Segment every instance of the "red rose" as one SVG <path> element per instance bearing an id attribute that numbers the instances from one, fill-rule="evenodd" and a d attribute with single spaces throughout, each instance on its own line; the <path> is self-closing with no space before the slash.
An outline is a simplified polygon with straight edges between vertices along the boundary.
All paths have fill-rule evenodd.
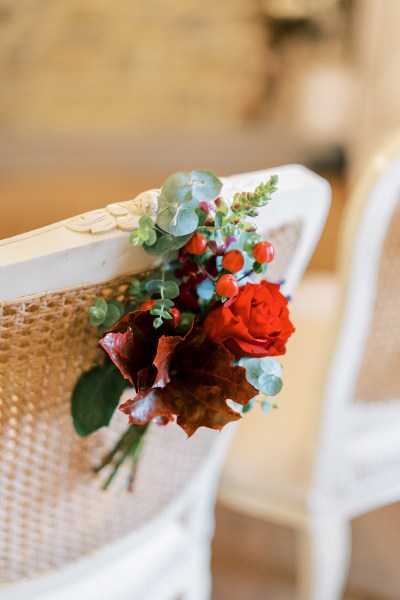
<path id="1" fill-rule="evenodd" d="M 205 320 L 204 325 L 206 335 L 213 341 L 224 344 L 234 355 L 237 359 L 244 356 L 260 357 L 281 355 L 286 352 L 285 345 L 290 335 L 294 332 L 294 328 L 290 320 L 287 306 L 288 302 L 281 292 L 279 284 L 263 281 L 258 284 L 246 283 L 246 285 L 240 288 L 238 296 L 230 305 L 224 304 L 210 311 Z"/>

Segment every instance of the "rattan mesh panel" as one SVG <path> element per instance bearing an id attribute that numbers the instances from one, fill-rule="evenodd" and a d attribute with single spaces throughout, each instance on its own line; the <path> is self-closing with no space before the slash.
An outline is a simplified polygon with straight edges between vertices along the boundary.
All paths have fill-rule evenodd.
<path id="1" fill-rule="evenodd" d="M 400 200 L 387 232 L 380 264 L 372 323 L 364 356 L 357 383 L 355 397 L 359 401 L 384 401 L 400 399 Z M 367 256 L 365 268 L 369 268 Z"/>
<path id="2" fill-rule="evenodd" d="M 115 540 L 147 522 L 166 506 L 190 479 L 211 449 L 219 434 L 202 428 L 188 443 L 183 431 L 174 425 L 150 429 L 139 465 L 133 494 L 121 493 L 117 486 L 104 493 L 100 488 L 101 480 L 92 474 L 91 468 L 126 428 L 126 417 L 117 411 L 112 426 L 84 439 L 78 438 L 72 428 L 70 413 L 70 397 L 77 378 L 100 358 L 96 332 L 87 322 L 87 308 L 99 297 L 126 293 L 127 281 L 117 280 L 106 285 L 96 285 L 52 293 L 29 299 L 20 299 L 0 307 L 0 499 L 0 581 L 7 582 L 31 576 L 60 566 Z M 301 232 L 296 222 L 293 230 L 289 227 L 279 228 L 268 237 L 276 244 L 280 267 L 274 271 L 274 278 L 281 279 L 297 245 Z"/>
<path id="3" fill-rule="evenodd" d="M 287 223 L 266 232 L 265 238 L 273 244 L 275 251 L 275 258 L 268 266 L 267 278 L 271 281 L 278 282 L 284 279 L 293 256 L 294 249 L 297 248 L 302 232 L 302 223 L 300 219 Z"/>

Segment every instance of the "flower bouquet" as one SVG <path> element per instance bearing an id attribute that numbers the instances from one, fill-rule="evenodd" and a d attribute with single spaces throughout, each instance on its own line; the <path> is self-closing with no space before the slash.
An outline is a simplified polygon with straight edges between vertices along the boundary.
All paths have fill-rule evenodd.
<path id="1" fill-rule="evenodd" d="M 189 172 L 179 172 L 167 178 L 160 190 L 152 190 L 138 196 L 131 204 L 129 242 L 160 260 L 157 269 L 132 279 L 127 301 L 98 299 L 89 309 L 90 323 L 99 329 L 99 344 L 104 352 L 104 361 L 79 377 L 72 398 L 72 416 L 75 429 L 79 436 L 86 436 L 109 423 L 117 406 L 128 418 L 128 429 L 95 469 L 99 471 L 108 464 L 112 470 L 103 487 L 107 488 L 123 463 L 128 464 L 127 488 L 132 488 L 137 463 L 149 423 L 153 422 L 162 426 L 175 422 L 191 437 L 200 426 L 220 430 L 228 423 L 237 420 L 258 401 L 266 412 L 274 405 L 272 399 L 282 388 L 281 367 L 275 357 L 285 353 L 287 341 L 294 329 L 289 317 L 288 300 L 280 291 L 280 283 L 267 281 L 264 276 L 275 254 L 272 244 L 258 235 L 253 219 L 270 200 L 277 187 L 276 175 L 250 192 L 235 193 L 232 199 L 223 194 L 221 181 L 210 171 L 197 170 Z M 123 392 L 126 400 L 120 403 Z"/>

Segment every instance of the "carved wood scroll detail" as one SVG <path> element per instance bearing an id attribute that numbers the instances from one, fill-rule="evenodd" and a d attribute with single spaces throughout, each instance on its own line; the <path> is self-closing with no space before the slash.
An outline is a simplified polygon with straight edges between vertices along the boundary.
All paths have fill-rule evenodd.
<path id="1" fill-rule="evenodd" d="M 126 231 L 131 231 L 138 228 L 140 216 L 147 215 L 155 218 L 157 211 L 157 202 L 159 190 L 153 189 L 139 194 L 135 199 L 116 203 L 109 204 L 103 209 L 99 209 L 84 213 L 72 219 L 65 226 L 74 232 L 93 234 L 102 234 L 117 228 Z"/>

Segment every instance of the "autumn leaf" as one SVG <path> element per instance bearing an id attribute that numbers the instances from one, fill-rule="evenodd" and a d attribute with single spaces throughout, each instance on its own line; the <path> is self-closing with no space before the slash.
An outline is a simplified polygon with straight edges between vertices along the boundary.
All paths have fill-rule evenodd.
<path id="1" fill-rule="evenodd" d="M 157 331 L 153 326 L 154 317 L 147 311 L 138 310 L 130 313 L 118 321 L 114 327 L 104 334 L 99 343 L 102 348 L 106 352 L 125 378 L 129 380 L 136 389 L 138 389 L 138 376 L 141 371 L 151 366 L 157 352 L 158 340 L 165 330 L 162 326 Z"/>
<path id="2" fill-rule="evenodd" d="M 229 422 L 240 419 L 240 414 L 227 405 L 228 399 L 244 405 L 258 392 L 247 380 L 243 367 L 232 365 L 234 357 L 225 347 L 206 338 L 202 328 L 197 327 L 180 339 L 176 336 L 168 336 L 160 338 L 154 364 L 158 371 L 152 386 L 147 389 L 140 388 L 137 395 L 120 406 L 120 410 L 129 416 L 129 422 L 142 424 L 155 417 L 171 420 L 175 414 L 178 423 L 190 437 L 201 426 L 219 430 Z M 146 377 L 148 381 L 148 371 Z"/>

